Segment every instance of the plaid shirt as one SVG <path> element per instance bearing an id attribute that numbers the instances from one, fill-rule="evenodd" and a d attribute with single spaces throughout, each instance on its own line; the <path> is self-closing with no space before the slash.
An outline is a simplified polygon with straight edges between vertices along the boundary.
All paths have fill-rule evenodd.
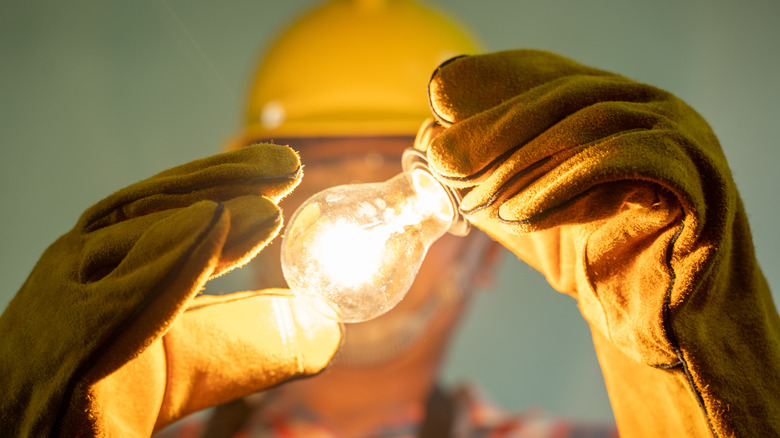
<path id="1" fill-rule="evenodd" d="M 587 424 L 553 417 L 536 408 L 513 414 L 503 411 L 483 397 L 474 388 L 466 386 L 458 390 L 456 409 L 457 414 L 453 427 L 453 437 L 466 438 L 613 438 L 618 436 L 614 425 L 606 424 Z M 283 412 L 257 412 L 249 417 L 246 425 L 233 438 L 337 438 L 339 434 L 320 421 L 309 412 L 292 410 Z M 411 409 L 394 416 L 386 426 L 372 434 L 370 438 L 415 438 L 424 413 L 421 409 Z M 210 418 L 205 414 L 197 414 L 186 419 L 160 433 L 157 438 L 198 438 Z"/>

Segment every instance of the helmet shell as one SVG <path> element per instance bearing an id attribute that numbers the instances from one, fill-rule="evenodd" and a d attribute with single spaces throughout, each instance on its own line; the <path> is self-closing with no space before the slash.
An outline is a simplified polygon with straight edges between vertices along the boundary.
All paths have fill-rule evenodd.
<path id="1" fill-rule="evenodd" d="M 438 11 L 409 0 L 331 0 L 307 13 L 287 28 L 270 47 L 259 65 L 248 99 L 243 144 L 264 139 L 299 137 L 342 136 L 375 136 L 414 135 L 421 122 L 430 115 L 426 89 L 430 75 L 439 64 L 453 56 L 479 52 L 479 46 L 473 37 L 458 24 Z"/>

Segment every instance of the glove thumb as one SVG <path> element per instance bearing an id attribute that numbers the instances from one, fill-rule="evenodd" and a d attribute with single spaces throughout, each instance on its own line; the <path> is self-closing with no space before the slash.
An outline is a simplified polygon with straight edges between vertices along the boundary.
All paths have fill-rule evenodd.
<path id="1" fill-rule="evenodd" d="M 314 304 L 310 300 L 295 296 L 289 290 L 267 290 L 260 292 L 244 292 L 221 296 L 201 296 L 193 300 L 192 306 L 181 315 L 164 339 L 167 373 L 166 392 L 156 429 L 193 412 L 247 395 L 297 377 L 313 375 L 325 368 L 335 354 L 341 340 L 341 327 L 334 311 L 325 304 Z"/>

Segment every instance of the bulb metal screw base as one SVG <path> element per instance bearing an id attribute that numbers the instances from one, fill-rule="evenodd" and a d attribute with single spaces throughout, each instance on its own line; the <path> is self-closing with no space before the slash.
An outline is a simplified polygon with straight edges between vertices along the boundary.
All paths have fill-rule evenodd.
<path id="1" fill-rule="evenodd" d="M 453 206 L 454 216 L 453 223 L 448 232 L 457 236 L 467 236 L 470 230 L 470 224 L 460 210 L 461 196 L 457 191 L 446 185 L 439 182 L 447 193 Z M 404 171 L 421 170 L 425 171 L 436 179 L 434 174 L 431 172 L 426 155 L 422 152 L 413 148 L 408 148 L 403 152 L 402 159 L 402 168 Z"/>

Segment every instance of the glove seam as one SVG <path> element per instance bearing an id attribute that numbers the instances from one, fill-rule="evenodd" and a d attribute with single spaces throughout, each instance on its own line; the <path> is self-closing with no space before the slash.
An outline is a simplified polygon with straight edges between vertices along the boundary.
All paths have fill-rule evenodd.
<path id="1" fill-rule="evenodd" d="M 531 225 L 543 220 L 551 214 L 566 208 L 589 194 L 591 190 L 604 184 L 608 184 L 625 181 L 633 181 L 653 183 L 665 188 L 663 181 L 660 181 L 642 176 L 631 177 L 619 176 L 610 178 L 606 177 L 602 180 L 595 181 L 591 186 L 585 188 L 579 193 L 570 197 L 565 201 L 559 204 L 551 206 L 529 217 L 522 219 L 508 219 L 501 217 L 500 210 L 498 211 L 497 216 L 498 220 L 503 224 L 508 225 Z M 505 186 L 509 186 L 509 181 L 497 190 L 505 190 Z M 480 209 L 489 207 L 490 203 L 481 207 Z"/>
<path id="2" fill-rule="evenodd" d="M 256 176 L 248 179 L 238 180 L 230 178 L 218 179 L 211 179 L 205 184 L 179 188 L 171 188 L 160 192 L 163 194 L 185 194 L 221 185 L 227 183 L 239 182 L 242 184 L 251 184 L 260 181 L 271 181 L 286 182 L 293 181 L 301 174 L 301 166 L 299 165 L 293 172 L 282 175 L 265 176 L 265 175 Z"/>
<path id="3" fill-rule="evenodd" d="M 469 209 L 459 209 L 463 215 L 472 214 L 491 207 L 495 202 L 504 197 L 505 192 L 517 182 L 521 178 L 526 176 L 531 172 L 543 166 L 549 162 L 553 157 L 549 156 L 541 159 L 533 163 L 527 167 L 519 171 L 500 186 L 488 200 Z M 536 177 L 526 184 L 519 188 L 515 194 L 521 190 L 537 179 Z"/>
<path id="4" fill-rule="evenodd" d="M 430 88 L 432 82 L 439 72 L 446 66 L 457 60 L 463 58 L 471 56 L 467 54 L 461 54 L 453 57 L 443 62 L 435 69 L 430 78 L 428 82 L 427 90 L 429 107 L 432 113 L 440 123 L 450 126 L 455 122 L 450 121 L 446 119 L 440 114 L 435 110 L 433 103 L 432 94 Z"/>
<path id="5" fill-rule="evenodd" d="M 676 281 L 676 273 L 672 263 L 674 252 L 674 247 L 685 228 L 685 214 L 677 231 L 672 237 L 667 246 L 665 261 L 670 278 L 664 298 L 662 309 L 662 325 L 668 340 L 671 345 L 692 392 L 706 420 L 713 437 L 719 438 L 711 419 L 706 405 L 698 386 L 694 380 L 689 368 L 689 365 L 682 353 L 678 340 L 671 323 L 671 297 Z"/>
<path id="6" fill-rule="evenodd" d="M 285 297 L 289 297 L 289 294 L 278 293 L 272 292 L 266 292 L 258 291 L 250 295 L 244 295 L 239 297 L 235 297 L 227 299 L 216 301 L 209 303 L 199 304 L 189 307 L 183 311 L 186 313 L 196 311 L 211 307 L 215 305 L 219 305 L 223 304 L 261 297 L 271 297 L 276 296 Z"/>
<path id="7" fill-rule="evenodd" d="M 496 167 L 501 163 L 505 161 L 516 152 L 527 145 L 527 142 L 513 147 L 504 152 L 492 160 L 487 164 L 472 174 L 461 177 L 450 176 L 439 174 L 442 179 L 455 182 L 470 182 L 479 179 L 492 169 Z M 530 165 L 526 170 L 538 164 L 536 163 L 549 161 L 552 156 L 547 156 Z"/>
<path id="8" fill-rule="evenodd" d="M 294 181 L 299 178 L 302 172 L 302 166 L 299 165 L 293 172 L 282 175 L 264 176 L 257 176 L 245 179 L 233 179 L 229 178 L 213 179 L 201 185 L 189 185 L 179 188 L 171 188 L 148 194 L 138 197 L 130 197 L 130 199 L 120 199 L 106 209 L 104 213 L 91 218 L 83 227 L 86 233 L 89 233 L 117 223 L 139 216 L 127 214 L 127 207 L 132 204 L 151 197 L 159 195 L 180 195 L 189 194 L 222 185 L 234 183 L 245 185 L 250 185 L 261 181 L 275 183 L 288 183 Z M 105 224 L 106 218 L 113 214 L 117 214 L 118 221 Z M 178 179 L 182 177 L 170 177 L 173 179 Z M 218 199 L 212 201 L 221 203 Z M 209 200 L 207 197 L 202 200 Z"/>
<path id="9" fill-rule="evenodd" d="M 162 401 L 157 414 L 155 421 L 154 431 L 157 431 L 157 425 L 163 412 L 163 407 L 166 406 L 169 400 L 169 395 L 171 371 L 171 365 L 170 360 L 173 360 L 173 356 L 169 355 L 168 348 L 169 348 L 167 336 L 163 336 L 161 340 L 163 346 L 163 350 L 164 360 L 166 370 L 165 383 L 165 387 L 163 393 Z"/>

